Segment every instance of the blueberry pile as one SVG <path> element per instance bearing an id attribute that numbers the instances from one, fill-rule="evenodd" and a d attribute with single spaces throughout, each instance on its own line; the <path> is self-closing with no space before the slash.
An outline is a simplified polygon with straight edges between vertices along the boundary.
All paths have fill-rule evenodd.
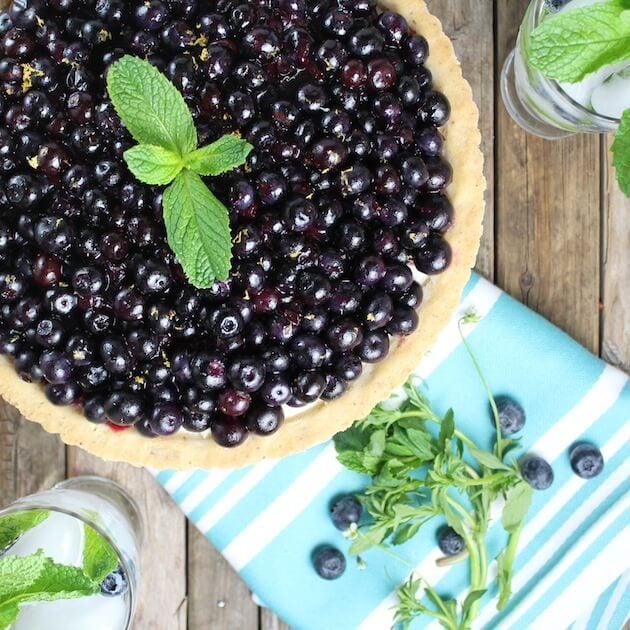
<path id="1" fill-rule="evenodd" d="M 179 430 L 207 431 L 223 446 L 238 446 L 250 432 L 269 435 L 281 425 L 284 405 L 300 406 L 341 396 L 365 365 L 387 356 L 392 335 L 407 335 L 417 328 L 422 289 L 412 276 L 412 265 L 427 275 L 442 272 L 450 263 L 451 251 L 444 235 L 453 221 L 453 208 L 444 193 L 453 173 L 442 155 L 443 138 L 439 130 L 451 113 L 447 99 L 432 88 L 426 39 L 411 32 L 403 16 L 377 12 L 375 0 L 216 0 L 14 0 L 10 9 L 0 14 L 0 353 L 14 358 L 16 372 L 25 380 L 44 384 L 47 397 L 55 405 L 81 405 L 89 421 L 135 428 L 146 436 L 168 436 Z M 256 147 L 244 167 L 207 183 L 230 210 L 234 258 L 231 278 L 203 291 L 190 286 L 166 242 L 160 190 L 135 181 L 121 157 L 133 143 L 107 97 L 104 83 L 108 66 L 127 53 L 148 59 L 178 87 L 191 109 L 202 145 L 236 130 Z"/>

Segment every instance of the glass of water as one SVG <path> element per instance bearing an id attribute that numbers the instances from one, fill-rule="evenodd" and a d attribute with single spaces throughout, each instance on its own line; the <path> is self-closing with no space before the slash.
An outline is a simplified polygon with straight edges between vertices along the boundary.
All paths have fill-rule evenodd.
<path id="1" fill-rule="evenodd" d="M 102 582 L 100 594 L 72 599 L 26 603 L 21 605 L 19 614 L 11 630 L 127 630 L 131 627 L 136 605 L 139 576 L 139 553 L 143 536 L 142 522 L 138 508 L 133 500 L 119 485 L 108 479 L 92 476 L 71 478 L 58 484 L 51 489 L 19 499 L 0 512 L 0 517 L 36 510 L 48 512 L 48 516 L 40 523 L 23 533 L 6 549 L 0 552 L 1 556 L 28 556 L 41 550 L 56 563 L 82 567 L 85 543 L 85 525 L 90 527 L 110 544 L 118 558 L 119 568 Z"/>
<path id="2" fill-rule="evenodd" d="M 561 83 L 548 79 L 529 62 L 530 39 L 532 31 L 544 21 L 555 14 L 547 0 L 533 0 L 528 7 L 520 28 L 515 48 L 508 57 L 502 70 L 500 86 L 504 104 L 513 120 L 529 133 L 548 139 L 556 139 L 584 132 L 597 133 L 614 132 L 619 125 L 621 116 L 625 108 L 630 106 L 630 63 L 625 67 L 606 67 L 588 76 L 580 82 L 572 84 Z M 560 10 L 565 11 L 595 3 L 602 0 L 569 0 Z"/>

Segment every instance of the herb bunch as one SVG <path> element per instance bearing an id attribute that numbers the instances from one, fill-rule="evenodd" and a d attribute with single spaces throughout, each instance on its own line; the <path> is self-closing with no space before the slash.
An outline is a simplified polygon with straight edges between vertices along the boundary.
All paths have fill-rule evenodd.
<path id="1" fill-rule="evenodd" d="M 496 406 L 492 404 L 497 430 L 492 450 L 484 450 L 457 428 L 452 409 L 442 416 L 435 413 L 427 399 L 412 381 L 404 387 L 406 401 L 396 410 L 379 405 L 365 418 L 334 438 L 339 461 L 350 470 L 371 476 L 371 482 L 359 497 L 371 518 L 368 524 L 350 532 L 353 541 L 349 553 L 359 556 L 371 548 L 402 544 L 414 537 L 433 518 L 443 518 L 466 542 L 466 552 L 453 558 L 441 559 L 438 564 L 447 564 L 468 559 L 470 574 L 470 591 L 461 606 L 455 599 L 445 599 L 420 577 L 413 575 L 398 591 L 399 602 L 395 620 L 406 628 L 415 617 L 426 615 L 433 617 L 449 630 L 461 630 L 470 627 L 478 612 L 479 600 L 488 590 L 488 556 L 486 536 L 490 524 L 492 504 L 500 498 L 506 500 L 502 512 L 502 524 L 508 535 L 507 545 L 497 558 L 498 565 L 499 609 L 503 608 L 510 598 L 513 566 L 519 538 L 532 497 L 532 488 L 522 478 L 515 460 L 505 460 L 518 446 L 518 440 L 502 437 Z M 428 601 L 417 596 L 422 585 Z"/>

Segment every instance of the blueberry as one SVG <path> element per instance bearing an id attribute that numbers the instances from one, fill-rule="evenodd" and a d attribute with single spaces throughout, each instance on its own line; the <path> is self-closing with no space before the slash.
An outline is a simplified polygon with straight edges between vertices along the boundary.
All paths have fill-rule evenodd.
<path id="1" fill-rule="evenodd" d="M 450 526 L 443 526 L 438 530 L 437 537 L 438 546 L 443 553 L 448 556 L 454 556 L 460 554 L 466 547 L 464 539 Z"/>
<path id="2" fill-rule="evenodd" d="M 100 586 L 102 594 L 109 597 L 119 596 L 125 593 L 128 589 L 128 583 L 127 578 L 122 567 L 119 565 L 114 571 L 104 578 Z"/>
<path id="3" fill-rule="evenodd" d="M 338 579 L 344 572 L 346 568 L 346 560 L 342 552 L 335 548 L 328 546 L 317 548 L 314 553 L 312 559 L 315 570 L 320 577 L 327 580 L 331 580 Z"/>
<path id="4" fill-rule="evenodd" d="M 599 475 L 602 471 L 604 467 L 604 459 L 600 450 L 594 445 L 587 443 L 579 443 L 572 448 L 569 455 L 571 466 L 576 475 L 584 479 L 590 479 Z"/>
<path id="5" fill-rule="evenodd" d="M 548 462 L 540 457 L 536 456 L 529 456 L 520 463 L 520 471 L 524 480 L 537 490 L 544 490 L 549 488 L 552 484 L 554 480 L 554 473 L 552 468 Z"/>
<path id="6" fill-rule="evenodd" d="M 339 499 L 332 505 L 331 512 L 331 518 L 333 523 L 336 528 L 342 531 L 346 531 L 351 525 L 359 522 L 363 510 L 362 505 L 355 496 L 349 495 Z"/>
<path id="7" fill-rule="evenodd" d="M 505 436 L 510 436 L 522 430 L 526 421 L 525 413 L 523 407 L 515 400 L 506 396 L 507 397 L 497 397 L 495 401 L 497 407 L 502 435 Z M 491 420 L 494 426 L 494 415 L 491 413 Z"/>
<path id="8" fill-rule="evenodd" d="M 553 12 L 556 12 L 563 8 L 568 2 L 570 0 L 545 0 L 545 4 L 548 9 Z"/>

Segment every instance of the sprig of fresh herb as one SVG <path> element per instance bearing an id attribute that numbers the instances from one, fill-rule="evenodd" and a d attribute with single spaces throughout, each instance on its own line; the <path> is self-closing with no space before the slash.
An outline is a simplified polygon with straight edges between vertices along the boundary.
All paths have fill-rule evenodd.
<path id="1" fill-rule="evenodd" d="M 438 563 L 443 565 L 468 559 L 470 573 L 470 591 L 461 606 L 455 599 L 443 598 L 423 580 L 412 573 L 407 583 L 398 589 L 399 602 L 395 619 L 405 627 L 417 616 L 429 614 L 450 630 L 468 629 L 478 612 L 479 600 L 488 589 L 488 555 L 486 541 L 492 504 L 500 497 L 505 499 L 501 522 L 508 535 L 507 547 L 498 557 L 499 569 L 498 582 L 500 594 L 499 607 L 503 607 L 511 595 L 511 578 L 518 541 L 532 497 L 532 488 L 523 481 L 515 461 L 506 462 L 506 456 L 518 446 L 517 440 L 501 437 L 499 419 L 495 416 L 497 432 L 492 450 L 484 450 L 472 439 L 457 428 L 452 409 L 442 416 L 436 414 L 416 383 L 408 382 L 404 389 L 407 398 L 397 410 L 378 405 L 370 415 L 334 438 L 338 459 L 345 466 L 371 477 L 370 483 L 360 496 L 370 517 L 370 522 L 353 533 L 350 554 L 359 555 L 371 548 L 402 544 L 415 536 L 424 525 L 436 517 L 442 517 L 466 542 L 467 553 Z M 492 396 L 476 359 L 475 366 L 492 402 Z M 428 602 L 417 596 L 422 586 Z M 462 339 L 474 360 L 474 356 L 462 333 Z M 466 317 L 462 323 L 474 320 Z"/>
<path id="2" fill-rule="evenodd" d="M 227 280 L 231 264 L 231 241 L 227 208 L 213 194 L 200 177 L 220 175 L 244 164 L 252 146 L 235 134 L 226 135 L 209 145 L 198 149 L 198 139 L 192 116 L 181 94 L 169 80 L 148 62 L 133 56 L 124 56 L 109 68 L 107 76 L 108 93 L 120 118 L 138 144 L 125 152 L 124 158 L 130 171 L 141 182 L 151 185 L 171 185 L 164 191 L 163 208 L 168 243 L 176 255 L 191 283 L 199 288 L 208 288 L 217 280 Z"/>
<path id="3" fill-rule="evenodd" d="M 83 554 L 83 567 L 78 567 L 56 563 L 41 550 L 28 556 L 3 555 L 0 559 L 0 630 L 7 630 L 17 618 L 22 604 L 30 602 L 77 598 L 96 594 L 100 592 L 100 584 L 118 565 L 118 557 L 114 549 L 103 536 L 87 525 L 84 525 L 85 540 Z M 31 510 L 0 516 L 0 550 L 4 549 L 15 542 L 24 533 L 45 521 L 51 513 L 46 510 Z"/>
<path id="4" fill-rule="evenodd" d="M 544 20 L 531 34 L 529 53 L 531 63 L 549 78 L 570 83 L 578 82 L 604 66 L 624 62 L 630 58 L 630 13 L 618 0 L 611 0 L 569 10 Z"/>
<path id="5" fill-rule="evenodd" d="M 76 598 L 97 594 L 100 590 L 99 584 L 92 580 L 78 567 L 57 564 L 40 550 L 36 553 L 29 556 L 5 556 L 0 559 L 0 628 L 4 630 L 10 626 L 18 616 L 20 605 L 29 602 Z"/>
<path id="6" fill-rule="evenodd" d="M 570 83 L 576 83 L 607 65 L 622 63 L 630 60 L 630 0 L 609 0 L 588 6 L 568 10 L 545 20 L 532 31 L 528 51 L 530 62 L 548 78 Z M 618 184 L 626 196 L 630 197 L 630 110 L 625 110 L 612 147 Z"/>

